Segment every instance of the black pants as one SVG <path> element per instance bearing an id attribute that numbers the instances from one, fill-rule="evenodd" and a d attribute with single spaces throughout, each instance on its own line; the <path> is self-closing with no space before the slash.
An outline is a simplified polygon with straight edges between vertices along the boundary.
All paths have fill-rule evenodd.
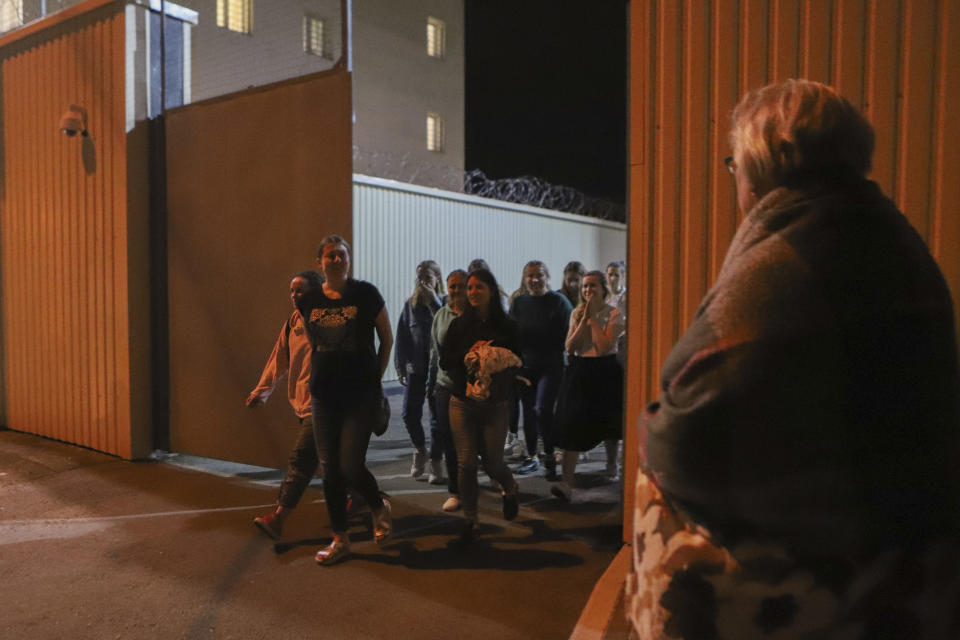
<path id="1" fill-rule="evenodd" d="M 313 422 L 311 416 L 299 419 L 300 429 L 296 443 L 289 456 L 287 473 L 283 480 L 279 491 L 278 500 L 279 505 L 289 509 L 295 508 L 299 502 L 304 492 L 316 473 L 319 463 L 318 453 L 315 440 Z"/>
<path id="2" fill-rule="evenodd" d="M 537 454 L 537 439 L 538 433 L 543 440 L 544 450 L 548 461 L 552 460 L 556 441 L 554 412 L 564 367 L 558 366 L 535 369 L 523 368 L 520 374 L 532 382 L 530 386 L 519 382 L 520 397 L 523 408 L 524 432 L 528 454 L 532 457 Z"/>
<path id="3" fill-rule="evenodd" d="M 355 398 L 341 399 L 330 404 L 322 403 L 313 397 L 312 404 L 314 432 L 319 460 L 323 467 L 323 485 L 328 513 L 334 534 L 343 534 L 347 528 L 346 500 L 348 487 L 355 490 L 367 503 L 371 510 L 378 511 L 382 506 L 376 479 L 366 467 L 366 454 L 372 431 L 374 412 L 380 408 L 380 393 L 378 389 L 362 392 Z"/>

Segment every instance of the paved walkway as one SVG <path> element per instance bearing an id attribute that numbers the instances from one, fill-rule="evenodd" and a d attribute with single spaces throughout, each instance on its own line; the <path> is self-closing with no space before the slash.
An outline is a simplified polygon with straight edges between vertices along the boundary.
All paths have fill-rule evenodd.
<path id="1" fill-rule="evenodd" d="M 311 488 L 289 523 L 283 540 L 275 545 L 251 525 L 251 518 L 271 508 L 281 475 L 279 471 L 174 455 L 158 456 L 159 461 L 133 463 L 81 448 L 17 432 L 0 431 L 0 638 L 336 638 L 458 638 L 568 638 L 592 589 L 620 546 L 619 484 L 610 484 L 602 477 L 602 450 L 582 467 L 585 488 L 572 506 L 553 499 L 543 475 L 521 478 L 521 513 L 512 524 L 501 519 L 499 495 L 488 490 L 481 497 L 482 542 L 466 549 L 456 543 L 460 517 L 439 511 L 446 489 L 409 478 L 410 447 L 397 420 L 385 436 L 371 442 L 370 466 L 393 500 L 397 537 L 381 550 L 370 539 L 368 516 L 357 515 L 352 522 L 355 558 L 335 567 L 317 567 L 312 556 L 330 537 L 321 491 Z"/>

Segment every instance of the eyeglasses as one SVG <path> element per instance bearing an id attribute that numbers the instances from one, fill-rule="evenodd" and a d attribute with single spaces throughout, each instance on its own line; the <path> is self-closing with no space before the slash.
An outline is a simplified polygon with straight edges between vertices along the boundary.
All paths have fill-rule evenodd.
<path id="1" fill-rule="evenodd" d="M 735 176 L 737 165 L 734 160 L 733 156 L 726 156 L 723 161 L 726 167 L 731 174 Z"/>

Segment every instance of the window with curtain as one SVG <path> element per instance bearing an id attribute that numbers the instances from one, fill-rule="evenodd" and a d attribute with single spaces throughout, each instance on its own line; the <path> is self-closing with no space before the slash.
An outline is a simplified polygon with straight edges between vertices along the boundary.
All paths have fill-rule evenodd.
<path id="1" fill-rule="evenodd" d="M 441 20 L 428 16 L 426 30 L 426 43 L 427 53 L 429 56 L 442 59 L 445 55 L 445 23 Z"/>
<path id="2" fill-rule="evenodd" d="M 253 15 L 253 0 L 217 0 L 216 22 L 217 26 L 227 28 L 228 30 L 247 34 L 252 33 Z"/>
<path id="3" fill-rule="evenodd" d="M 17 28 L 23 24 L 23 0 L 0 0 L 0 32 L 5 32 Z"/>
<path id="4" fill-rule="evenodd" d="M 327 58 L 331 57 L 328 40 L 327 27 L 327 22 L 323 19 L 315 16 L 305 15 L 303 25 L 303 49 L 307 53 Z"/>
<path id="5" fill-rule="evenodd" d="M 436 113 L 431 112 L 427 114 L 426 123 L 426 145 L 428 150 L 438 152 L 443 151 L 444 145 L 444 126 L 442 117 Z"/>

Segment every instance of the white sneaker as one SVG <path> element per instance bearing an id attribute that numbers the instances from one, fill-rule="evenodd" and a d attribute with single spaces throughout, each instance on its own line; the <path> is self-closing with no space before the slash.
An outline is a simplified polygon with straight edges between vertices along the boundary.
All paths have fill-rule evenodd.
<path id="1" fill-rule="evenodd" d="M 412 465 L 410 472 L 411 477 L 418 478 L 424 474 L 427 458 L 427 453 L 423 450 L 418 450 L 414 452 Z"/>
<path id="2" fill-rule="evenodd" d="M 512 432 L 508 432 L 506 438 L 504 449 L 505 454 L 511 453 L 514 447 L 518 440 L 518 435 Z"/>
<path id="3" fill-rule="evenodd" d="M 345 534 L 341 535 L 335 535 L 330 544 L 317 552 L 315 556 L 315 561 L 319 564 L 325 566 L 335 564 L 344 560 L 350 555 L 350 544 L 349 537 Z"/>
<path id="4" fill-rule="evenodd" d="M 459 497 L 455 495 L 451 495 L 444 503 L 442 506 L 442 510 L 446 512 L 451 512 L 459 510 L 461 507 L 461 503 Z"/>
<path id="5" fill-rule="evenodd" d="M 607 477 L 610 482 L 615 482 L 619 479 L 620 475 L 619 470 L 619 466 L 616 462 L 612 461 L 608 461 L 605 472 Z"/>
<path id="6" fill-rule="evenodd" d="M 428 477 L 428 483 L 432 485 L 440 485 L 446 482 L 444 475 L 444 468 L 442 460 L 430 460 L 430 466 L 431 470 Z"/>

